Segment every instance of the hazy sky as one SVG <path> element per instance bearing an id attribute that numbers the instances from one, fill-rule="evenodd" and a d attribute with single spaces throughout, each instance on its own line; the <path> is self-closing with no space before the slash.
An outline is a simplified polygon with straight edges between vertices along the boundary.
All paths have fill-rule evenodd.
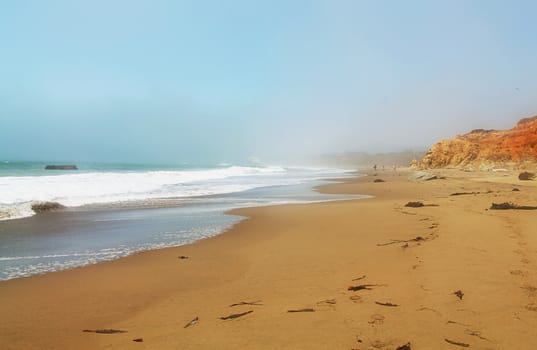
<path id="1" fill-rule="evenodd" d="M 384 151 L 427 148 L 436 141 L 477 128 L 509 128 L 521 117 L 537 114 L 537 1 L 291 1 L 182 1 L 90 0 L 41 1 L 7 0 L 0 3 L 0 159 L 153 162 L 237 162 L 254 155 L 265 161 L 317 153 L 359 150 Z"/>

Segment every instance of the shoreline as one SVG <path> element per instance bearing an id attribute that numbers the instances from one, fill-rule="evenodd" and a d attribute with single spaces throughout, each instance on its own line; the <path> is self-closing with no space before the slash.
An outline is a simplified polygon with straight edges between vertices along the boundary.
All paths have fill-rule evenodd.
<path id="1" fill-rule="evenodd" d="M 0 280 L 6 280 L 93 264 L 102 261 L 109 261 L 142 251 L 185 245 L 200 239 L 219 234 L 243 219 L 224 213 L 235 208 L 279 205 L 283 202 L 292 203 L 310 203 L 345 199 L 358 196 L 330 195 L 317 193 L 312 187 L 329 182 L 322 180 L 317 180 L 294 185 L 282 186 L 272 186 L 218 196 L 192 198 L 181 206 L 150 208 L 131 208 L 117 207 L 97 210 L 71 209 L 43 213 L 23 219 L 0 221 Z"/>
<path id="2" fill-rule="evenodd" d="M 0 282 L 0 339 L 7 349 L 60 348 L 96 349 L 103 348 L 185 348 L 295 348 L 299 349 L 354 348 L 394 349 L 411 341 L 413 349 L 454 348 L 445 339 L 471 344 L 472 348 L 503 348 L 534 349 L 537 345 L 533 330 L 537 325 L 537 238 L 529 234 L 537 221 L 531 212 L 514 211 L 494 212 L 485 210 L 492 201 L 509 200 L 523 204 L 537 201 L 532 185 L 518 184 L 519 192 L 512 192 L 513 184 L 499 182 L 492 177 L 485 182 L 472 181 L 475 175 L 443 171 L 448 179 L 423 182 L 407 180 L 408 173 L 377 172 L 386 182 L 373 184 L 374 177 L 368 176 L 320 186 L 320 192 L 375 195 L 367 199 L 235 209 L 231 213 L 250 217 L 222 234 L 184 246 L 143 252 L 117 260 L 70 270 Z M 90 334 L 81 330 L 104 328 L 129 330 L 120 334 Z M 405 209 L 406 202 L 417 200 L 438 206 Z M 250 311 L 255 311 L 235 320 L 223 321 L 218 317 Z M 373 283 L 371 290 L 351 292 L 348 286 Z M 245 305 L 229 307 L 234 302 L 262 300 L 262 306 Z M 485 194 L 451 197 L 450 193 L 463 191 Z M 185 324 L 199 316 L 199 323 L 185 329 Z M 286 313 L 294 309 L 314 309 L 314 312 Z M 452 294 L 459 289 L 465 296 L 461 300 Z M 393 240 L 409 241 L 405 243 L 382 245 Z M 380 305 L 375 302 L 397 304 L 393 307 Z M 424 241 L 411 241 L 419 235 Z M 132 342 L 143 337 L 144 343 Z"/>

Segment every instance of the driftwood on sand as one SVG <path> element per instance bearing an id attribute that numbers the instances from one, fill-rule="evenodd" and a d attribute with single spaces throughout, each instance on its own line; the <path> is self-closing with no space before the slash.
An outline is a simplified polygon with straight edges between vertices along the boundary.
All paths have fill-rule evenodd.
<path id="1" fill-rule="evenodd" d="M 377 246 L 385 246 L 393 244 L 403 243 L 414 242 L 419 242 L 426 241 L 427 239 L 423 237 L 419 236 L 415 237 L 415 238 L 407 240 L 393 240 L 393 238 L 390 242 L 384 243 L 378 243 Z"/>
<path id="2" fill-rule="evenodd" d="M 229 305 L 230 307 L 246 305 L 257 306 L 261 306 L 264 304 L 259 304 L 263 301 L 262 300 L 258 300 L 256 301 L 250 301 L 252 302 L 243 301 Z"/>
<path id="3" fill-rule="evenodd" d="M 287 310 L 288 313 L 292 313 L 309 312 L 315 312 L 315 309 L 311 308 L 305 308 L 303 309 L 295 309 Z"/>
<path id="4" fill-rule="evenodd" d="M 376 284 L 361 284 L 363 285 L 349 286 L 347 290 L 352 291 L 367 290 L 371 290 L 372 288 L 373 287 L 380 286 Z"/>
<path id="5" fill-rule="evenodd" d="M 376 304 L 383 306 L 392 307 L 396 307 L 400 305 L 388 302 L 381 302 L 375 301 L 375 305 Z"/>
<path id="6" fill-rule="evenodd" d="M 185 328 L 187 328 L 196 324 L 199 322 L 199 317 L 195 317 L 195 318 L 188 322 L 184 327 Z"/>
<path id="7" fill-rule="evenodd" d="M 448 338 L 443 339 L 448 343 L 454 345 L 462 347 L 468 347 L 471 345 L 464 343 L 455 341 L 447 339 Z"/>
<path id="8" fill-rule="evenodd" d="M 253 313 L 253 310 L 251 310 L 241 313 L 233 314 L 226 316 L 220 317 L 221 320 L 226 320 L 235 319 L 244 316 L 248 314 Z"/>
<path id="9" fill-rule="evenodd" d="M 510 202 L 505 202 L 501 203 L 492 203 L 491 207 L 489 208 L 492 210 L 507 210 L 511 209 L 518 210 L 537 210 L 537 206 L 518 205 Z"/>
<path id="10" fill-rule="evenodd" d="M 86 329 L 82 331 L 84 332 L 102 334 L 111 334 L 122 333 L 126 333 L 128 332 L 124 330 L 112 329 L 98 329 L 92 330 Z"/>

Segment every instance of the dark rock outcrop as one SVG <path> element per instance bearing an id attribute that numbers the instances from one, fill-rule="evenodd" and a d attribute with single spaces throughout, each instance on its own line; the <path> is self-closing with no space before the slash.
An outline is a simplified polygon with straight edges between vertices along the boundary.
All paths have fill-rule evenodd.
<path id="1" fill-rule="evenodd" d="M 75 165 L 46 165 L 45 170 L 78 170 L 78 167 Z"/>
<path id="2" fill-rule="evenodd" d="M 64 208 L 66 207 L 61 204 L 56 202 L 40 202 L 32 204 L 31 209 L 37 214 L 53 211 L 59 210 Z"/>

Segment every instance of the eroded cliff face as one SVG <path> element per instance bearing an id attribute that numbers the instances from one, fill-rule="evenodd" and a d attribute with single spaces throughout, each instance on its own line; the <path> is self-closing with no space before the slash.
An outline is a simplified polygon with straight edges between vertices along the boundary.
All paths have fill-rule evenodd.
<path id="1" fill-rule="evenodd" d="M 421 163 L 421 167 L 426 168 L 457 167 L 491 165 L 516 165 L 525 162 L 537 162 L 537 116 L 533 117 L 520 120 L 515 127 L 509 130 L 484 130 L 482 129 L 474 130 L 467 134 L 461 135 L 449 140 L 443 140 L 435 144 L 426 154 Z"/>

